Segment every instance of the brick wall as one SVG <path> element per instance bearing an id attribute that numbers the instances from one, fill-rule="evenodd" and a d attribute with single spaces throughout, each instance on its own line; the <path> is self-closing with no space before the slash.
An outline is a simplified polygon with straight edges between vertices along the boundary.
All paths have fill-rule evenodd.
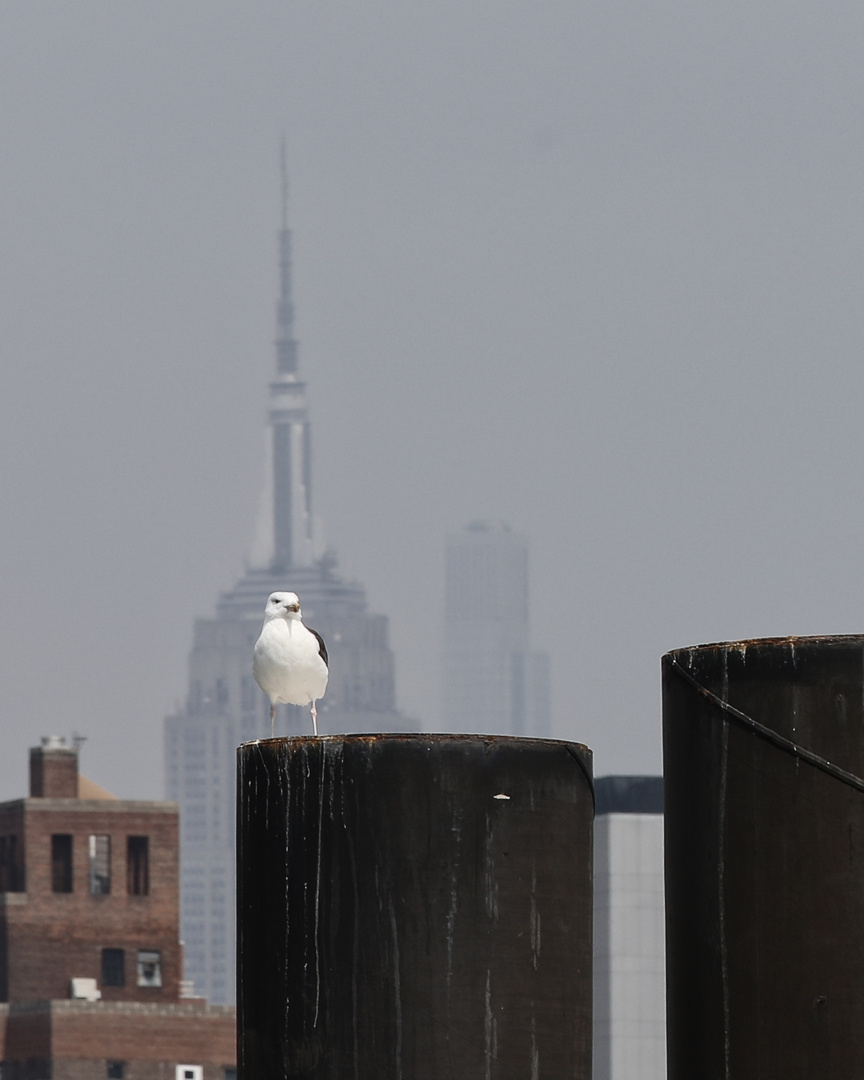
<path id="1" fill-rule="evenodd" d="M 29 761 L 30 767 L 30 797 L 61 798 L 75 798 L 78 794 L 78 755 L 77 750 L 66 748 L 48 748 L 44 747 L 31 748 Z"/>
<path id="2" fill-rule="evenodd" d="M 179 854 L 178 811 L 175 803 L 78 798 L 77 752 L 45 746 L 31 752 L 31 798 L 0 804 L 0 1047 L 3 1080 L 34 1080 L 51 1075 L 54 1080 L 91 1080 L 107 1076 L 108 1061 L 124 1061 L 124 1080 L 174 1080 L 176 1064 L 203 1065 L 205 1080 L 221 1080 L 236 1061 L 235 1010 L 208 1006 L 203 1000 L 179 1001 L 182 960 L 179 938 Z M 129 837 L 147 837 L 147 890 L 140 891 L 141 873 L 129 881 Z M 161 986 L 138 986 L 138 951 L 159 952 L 161 959 Z M 104 985 L 102 949 L 124 950 L 125 986 Z M 93 1002 L 69 999 L 71 978 L 95 978 L 103 1000 Z M 62 891 L 69 882 L 64 854 L 70 854 L 71 890 Z M 107 852 L 102 838 L 94 844 L 92 866 L 90 837 L 108 838 Z M 53 836 L 72 838 L 54 845 Z"/>
<path id="3" fill-rule="evenodd" d="M 8 1073 L 25 1075 L 27 1061 L 52 1061 L 52 1080 L 89 1080 L 105 1076 L 107 1061 L 125 1061 L 124 1080 L 173 1080 L 177 1063 L 204 1065 L 205 1080 L 223 1080 L 225 1066 L 233 1067 L 236 1060 L 235 1015 L 233 1008 L 208 1006 L 202 1002 L 153 1005 L 71 1001 L 51 1001 L 8 1006 L 6 1045 L 2 1055 Z M 0 1011 L 0 1030 L 5 1018 Z"/>
<path id="4" fill-rule="evenodd" d="M 0 832 L 17 820 L 23 831 L 25 893 L 6 894 L 0 908 L 0 990 L 7 1001 L 68 998 L 71 977 L 95 978 L 106 1001 L 176 1002 L 182 975 L 179 936 L 178 815 L 173 803 L 37 798 L 0 806 Z M 129 895 L 127 887 L 127 848 L 129 836 L 149 837 L 149 891 L 147 895 Z M 54 834 L 72 835 L 73 892 L 65 893 L 52 890 L 52 838 Z M 106 895 L 91 895 L 89 836 L 110 837 L 110 892 Z M 138 950 L 158 951 L 161 955 L 162 987 L 138 987 L 135 973 Z M 126 985 L 120 988 L 102 985 L 102 948 L 124 949 Z"/>
<path id="5" fill-rule="evenodd" d="M 72 1002 L 53 1002 L 52 1007 L 52 1047 L 55 1058 L 73 1059 L 97 1056 L 112 1059 L 157 1060 L 203 1064 L 232 1064 L 235 1060 L 235 1012 L 233 1008 L 181 1002 L 171 1006 L 150 1006 Z"/>
<path id="6" fill-rule="evenodd" d="M 48 1060 L 50 1056 L 51 1028 L 51 1015 L 48 1009 L 27 1012 L 17 1016 L 11 1008 L 5 1019 L 4 1061 Z"/>
<path id="7" fill-rule="evenodd" d="M 106 1075 L 107 1060 L 61 1060 L 52 1062 L 52 1080 L 102 1080 Z M 175 1080 L 175 1063 L 130 1060 L 125 1062 L 124 1080 Z M 225 1074 L 224 1067 L 205 1064 L 203 1072 L 204 1080 L 224 1080 Z M 201 1062 L 183 1062 L 183 1064 L 201 1064 Z"/>

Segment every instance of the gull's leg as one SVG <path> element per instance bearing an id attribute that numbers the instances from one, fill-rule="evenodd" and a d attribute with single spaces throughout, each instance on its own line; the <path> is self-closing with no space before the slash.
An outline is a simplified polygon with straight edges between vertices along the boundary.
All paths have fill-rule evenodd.
<path id="1" fill-rule="evenodd" d="M 275 737 L 274 736 L 275 721 L 276 711 L 276 706 L 274 702 L 270 708 L 271 732 L 271 738 Z"/>
<path id="2" fill-rule="evenodd" d="M 317 719 L 317 713 L 316 704 L 314 700 L 311 703 L 311 712 L 313 723 L 313 731 L 315 736 L 319 735 L 318 734 Z"/>

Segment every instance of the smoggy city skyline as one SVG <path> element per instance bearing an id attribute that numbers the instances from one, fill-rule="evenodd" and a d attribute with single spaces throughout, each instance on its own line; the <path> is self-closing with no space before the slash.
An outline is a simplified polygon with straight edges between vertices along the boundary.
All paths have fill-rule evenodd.
<path id="1" fill-rule="evenodd" d="M 193 618 L 210 615 L 251 554 L 262 487 L 281 208 L 279 142 L 287 141 L 296 316 L 313 431 L 315 514 L 340 558 L 340 573 L 364 583 L 372 609 L 389 616 L 399 709 L 434 729 L 439 723 L 445 537 L 477 519 L 503 520 L 529 541 L 531 643 L 552 657 L 552 734 L 589 744 L 598 774 L 660 770 L 660 654 L 696 642 L 765 635 L 861 632 L 864 591 L 853 568 L 862 545 L 860 493 L 864 240 L 860 126 L 862 12 L 836 4 L 697 7 L 516 2 L 421 5 L 264 3 L 245 9 L 216 0 L 205 11 L 160 0 L 142 7 L 72 2 L 59 7 L 13 3 L 1 11 L 0 340 L 3 352 L 0 603 L 0 795 L 21 795 L 20 756 L 44 734 L 82 732 L 81 771 L 121 797 L 162 795 L 162 719 L 184 695 Z"/>

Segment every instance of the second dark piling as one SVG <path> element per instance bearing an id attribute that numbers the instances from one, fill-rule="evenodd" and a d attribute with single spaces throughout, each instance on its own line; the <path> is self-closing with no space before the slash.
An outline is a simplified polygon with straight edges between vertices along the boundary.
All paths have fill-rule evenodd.
<path id="1" fill-rule="evenodd" d="M 591 1072 L 591 837 L 593 806 L 590 751 L 577 744 L 535 740 L 468 736 L 383 735 L 282 739 L 243 745 L 238 752 L 238 1014 L 240 1080 L 304 1077 L 308 1080 L 437 1080 L 441 1078 L 589 1080 Z"/>
<path id="2" fill-rule="evenodd" d="M 666 859 L 668 1064 L 670 1080 L 735 1077 L 765 1080 L 840 1080 L 864 1076 L 864 1026 L 861 1014 L 864 956 L 864 637 L 766 639 L 704 646 L 670 652 L 663 660 Z"/>

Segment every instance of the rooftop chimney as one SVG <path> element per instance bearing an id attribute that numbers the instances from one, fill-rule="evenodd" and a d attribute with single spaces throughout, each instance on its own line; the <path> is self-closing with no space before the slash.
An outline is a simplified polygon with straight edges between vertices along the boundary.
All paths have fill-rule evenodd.
<path id="1" fill-rule="evenodd" d="M 30 748 L 30 798 L 78 798 L 78 754 L 77 749 L 68 748 L 62 736 L 47 736 L 42 738 L 42 746 Z"/>

